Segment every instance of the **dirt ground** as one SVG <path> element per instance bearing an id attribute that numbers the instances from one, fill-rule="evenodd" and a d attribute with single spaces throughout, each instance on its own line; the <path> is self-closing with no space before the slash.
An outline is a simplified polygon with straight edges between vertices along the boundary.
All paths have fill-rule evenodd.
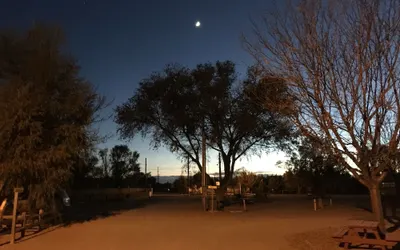
<path id="1" fill-rule="evenodd" d="M 50 229 L 24 238 L 14 245 L 4 244 L 3 249 L 27 250 L 36 249 L 44 250 L 85 249 L 107 250 L 132 249 L 144 250 L 149 249 L 189 249 L 193 250 L 202 249 L 273 249 L 286 250 L 290 249 L 319 250 L 329 250 L 340 249 L 331 238 L 332 233 L 345 224 L 350 219 L 370 219 L 372 215 L 365 210 L 357 207 L 358 203 L 366 202 L 352 198 L 333 200 L 333 206 L 328 206 L 322 210 L 314 211 L 312 201 L 304 197 L 300 198 L 287 196 L 270 197 L 269 201 L 248 205 L 248 212 L 240 212 L 239 206 L 228 207 L 225 212 L 203 212 L 200 200 L 180 195 L 157 195 L 144 205 L 131 209 L 124 207 L 125 211 L 121 211 L 116 214 L 109 213 L 103 218 L 74 223 L 69 226 Z M 2 237 L 3 243 L 8 239 Z"/>

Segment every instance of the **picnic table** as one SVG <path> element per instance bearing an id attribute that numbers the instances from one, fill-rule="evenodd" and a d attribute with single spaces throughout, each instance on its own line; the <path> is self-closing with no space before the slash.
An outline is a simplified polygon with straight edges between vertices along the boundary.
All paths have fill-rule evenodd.
<path id="1" fill-rule="evenodd" d="M 344 244 L 344 249 L 348 249 L 352 246 L 364 246 L 366 245 L 370 248 L 374 247 L 378 247 L 382 249 L 390 249 L 397 244 L 400 240 L 400 231 L 385 234 L 381 233 L 378 226 L 378 222 L 374 221 L 358 220 L 350 220 L 347 227 L 342 228 L 336 233 L 333 236 L 337 241 Z"/>

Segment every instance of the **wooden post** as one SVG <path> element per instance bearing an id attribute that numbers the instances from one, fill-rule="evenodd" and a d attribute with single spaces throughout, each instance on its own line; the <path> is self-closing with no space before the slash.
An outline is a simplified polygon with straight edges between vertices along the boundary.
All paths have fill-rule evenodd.
<path id="1" fill-rule="evenodd" d="M 211 212 L 215 211 L 214 210 L 214 190 L 211 190 Z"/>
<path id="2" fill-rule="evenodd" d="M 315 198 L 313 200 L 314 207 L 314 211 L 317 211 L 317 202 Z"/>
<path id="3" fill-rule="evenodd" d="M 331 196 L 330 198 L 330 206 L 332 206 L 333 205 Z"/>
<path id="4" fill-rule="evenodd" d="M 21 238 L 25 236 L 26 226 L 27 216 L 26 212 L 23 212 L 22 215 L 22 220 L 23 218 L 22 225 L 21 234 Z"/>
<path id="5" fill-rule="evenodd" d="M 41 209 L 40 208 L 38 218 L 39 230 L 40 232 L 43 228 L 43 226 L 42 222 L 43 224 L 43 219 L 44 211 L 45 210 Z"/>
<path id="6" fill-rule="evenodd" d="M 12 221 L 11 234 L 10 243 L 13 244 L 15 243 L 16 223 L 17 219 L 17 213 L 18 201 L 18 197 L 20 192 L 23 192 L 23 188 L 14 188 L 14 195 L 13 210 Z"/>
<path id="7" fill-rule="evenodd" d="M 242 202 L 243 200 L 243 210 L 246 211 L 247 211 L 246 205 L 246 201 L 243 197 Z"/>

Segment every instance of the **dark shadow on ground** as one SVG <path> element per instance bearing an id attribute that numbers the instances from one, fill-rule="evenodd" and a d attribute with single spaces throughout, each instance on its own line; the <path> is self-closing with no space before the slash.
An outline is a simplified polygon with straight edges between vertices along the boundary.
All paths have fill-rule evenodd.
<path id="1" fill-rule="evenodd" d="M 400 214 L 398 207 L 396 210 L 397 211 L 393 211 L 392 207 L 383 205 L 384 212 L 384 216 L 387 221 L 392 224 L 394 225 L 389 228 L 388 227 L 388 232 L 392 232 L 397 230 L 400 229 Z M 368 201 L 358 202 L 356 205 L 357 208 L 362 209 L 371 213 L 372 213 L 371 205 L 370 204 L 369 199 Z"/>
<path id="2" fill-rule="evenodd" d="M 117 200 L 102 201 L 98 200 L 74 201 L 70 207 L 62 213 L 62 217 L 58 220 L 51 219 L 49 222 L 44 224 L 44 229 L 39 231 L 37 226 L 31 229 L 27 229 L 25 237 L 21 237 L 21 233 L 16 233 L 16 243 L 22 242 L 45 234 L 55 230 L 61 227 L 67 227 L 77 223 L 82 223 L 105 218 L 117 215 L 124 211 L 144 208 L 145 207 L 150 204 L 160 202 L 158 199 L 151 199 L 144 197 L 138 198 L 128 198 Z M 10 230 L 3 230 L 0 235 L 7 235 L 6 238 L 10 234 Z M 0 246 L 9 244 L 9 241 L 1 243 Z"/>
<path id="3" fill-rule="evenodd" d="M 129 199 L 117 200 L 101 201 L 97 200 L 87 201 L 77 201 L 69 208 L 63 213 L 62 220 L 64 226 L 69 226 L 76 223 L 81 223 L 117 215 L 124 211 L 135 209 L 140 209 L 153 202 L 153 200 L 144 198 L 137 199 L 133 198 L 127 198 Z"/>
<path id="4" fill-rule="evenodd" d="M 61 226 L 54 226 L 50 228 L 49 228 L 39 231 L 35 228 L 31 229 L 26 230 L 26 234 L 23 238 L 18 232 L 16 235 L 15 243 L 18 243 L 26 241 L 46 234 L 52 232 L 60 227 Z M 10 241 L 7 241 L 0 244 L 0 247 L 6 245 L 10 244 Z M 10 232 L 3 232 L 9 236 Z"/>

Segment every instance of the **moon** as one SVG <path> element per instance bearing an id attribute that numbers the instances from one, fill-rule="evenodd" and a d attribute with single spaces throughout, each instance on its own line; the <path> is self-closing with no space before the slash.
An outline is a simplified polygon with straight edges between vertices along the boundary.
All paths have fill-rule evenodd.
<path id="1" fill-rule="evenodd" d="M 201 26 L 200 20 L 199 22 L 198 20 L 195 24 L 196 29 L 197 28 L 200 28 Z"/>

